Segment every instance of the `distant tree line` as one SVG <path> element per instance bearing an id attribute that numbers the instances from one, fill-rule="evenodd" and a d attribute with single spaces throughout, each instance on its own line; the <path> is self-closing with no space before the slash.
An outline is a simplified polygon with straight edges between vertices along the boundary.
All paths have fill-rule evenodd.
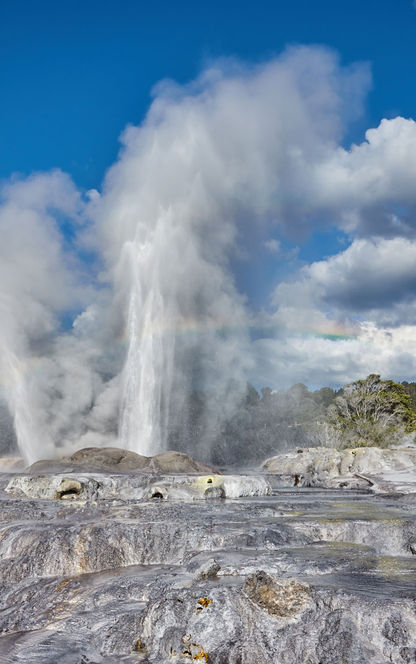
<path id="1" fill-rule="evenodd" d="M 378 374 L 371 374 L 367 378 L 356 381 L 338 390 L 326 387 L 311 392 L 302 382 L 286 390 L 275 391 L 264 387 L 259 393 L 252 385 L 248 385 L 245 397 L 234 414 L 225 424 L 213 447 L 213 461 L 220 464 L 241 463 L 249 465 L 276 453 L 296 447 L 324 446 L 341 448 L 363 446 L 375 446 L 386 447 L 413 442 L 416 430 L 416 382 L 397 383 L 391 380 L 382 380 Z"/>
<path id="2" fill-rule="evenodd" d="M 244 396 L 228 419 L 218 422 L 215 409 L 208 412 L 203 392 L 194 392 L 189 399 L 186 416 L 178 419 L 176 426 L 172 427 L 168 442 L 169 449 L 183 450 L 199 458 L 204 458 L 218 465 L 251 465 L 277 453 L 297 447 L 324 446 L 340 448 L 375 445 L 383 447 L 413 443 L 416 432 L 416 382 L 382 380 L 378 374 L 371 374 L 367 378 L 355 381 L 338 390 L 326 387 L 311 392 L 303 383 L 296 384 L 286 390 L 273 390 L 267 386 L 258 392 L 253 385 L 248 384 Z M 17 453 L 17 448 L 12 419 L 4 401 L 0 401 L 0 454 Z"/>

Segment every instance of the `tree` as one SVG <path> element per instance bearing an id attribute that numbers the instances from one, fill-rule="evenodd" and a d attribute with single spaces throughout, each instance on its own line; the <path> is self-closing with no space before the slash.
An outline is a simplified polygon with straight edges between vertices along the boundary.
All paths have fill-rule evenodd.
<path id="1" fill-rule="evenodd" d="M 249 383 L 247 383 L 246 393 L 245 400 L 245 405 L 248 406 L 256 406 L 258 403 L 260 399 L 260 395 L 259 394 L 253 385 Z"/>
<path id="2" fill-rule="evenodd" d="M 307 387 L 302 383 L 298 383 L 290 387 L 288 391 L 288 395 L 297 402 L 300 402 L 305 399 L 310 397 L 311 395 Z"/>
<path id="3" fill-rule="evenodd" d="M 408 383 L 410 382 L 404 381 L 400 384 L 402 384 L 404 388 L 406 393 L 410 398 L 410 406 L 412 410 L 415 414 L 416 416 L 416 383 L 414 382 Z"/>
<path id="4" fill-rule="evenodd" d="M 332 427 L 336 438 L 341 441 L 341 447 L 356 446 L 369 446 L 374 445 L 385 447 L 399 443 L 404 437 L 416 431 L 416 420 L 415 415 L 411 408 L 410 397 L 406 392 L 404 386 L 391 380 L 382 380 L 378 374 L 371 374 L 365 379 L 356 381 L 344 387 L 343 392 L 335 398 L 332 404 L 328 407 L 327 420 Z"/>
<path id="5" fill-rule="evenodd" d="M 323 387 L 313 392 L 313 398 L 316 403 L 325 407 L 328 407 L 333 401 L 336 395 L 334 390 L 329 387 Z"/>

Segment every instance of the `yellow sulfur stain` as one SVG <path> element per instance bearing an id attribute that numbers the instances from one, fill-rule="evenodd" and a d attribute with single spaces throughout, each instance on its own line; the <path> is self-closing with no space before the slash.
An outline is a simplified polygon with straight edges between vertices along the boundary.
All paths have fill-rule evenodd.
<path id="1" fill-rule="evenodd" d="M 199 605 L 203 608 L 207 608 L 212 602 L 212 600 L 207 597 L 203 597 L 198 600 L 198 605 Z"/>
<path id="2" fill-rule="evenodd" d="M 224 477 L 220 475 L 211 475 L 209 476 L 202 476 L 198 477 L 194 480 L 193 484 L 196 489 L 203 490 L 207 489 L 209 487 L 221 487 L 224 480 Z"/>
<path id="3" fill-rule="evenodd" d="M 185 644 L 189 644 L 182 652 L 182 657 L 186 658 L 190 658 L 194 661 L 203 661 L 208 662 L 208 653 L 197 643 L 190 643 L 192 637 L 192 633 L 187 636 L 182 637 L 181 641 Z M 200 598 L 208 600 L 208 604 L 212 602 L 207 598 Z"/>

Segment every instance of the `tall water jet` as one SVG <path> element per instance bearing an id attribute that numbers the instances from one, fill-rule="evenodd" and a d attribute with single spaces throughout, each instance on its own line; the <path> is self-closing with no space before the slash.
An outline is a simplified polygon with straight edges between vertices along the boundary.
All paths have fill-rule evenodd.
<path id="1" fill-rule="evenodd" d="M 126 243 L 123 248 L 123 258 L 130 273 L 131 284 L 128 298 L 126 328 L 127 346 L 126 357 L 121 379 L 119 437 L 121 447 L 139 452 L 145 455 L 155 454 L 165 448 L 167 442 L 170 400 L 175 346 L 175 338 L 174 331 L 165 329 L 165 322 L 170 304 L 164 301 L 164 296 L 160 291 L 157 269 L 151 262 L 154 258 L 151 244 L 145 242 L 141 244 L 138 240 Z"/>
<path id="2" fill-rule="evenodd" d="M 230 347 L 230 337 L 237 338 L 243 335 L 244 311 L 225 267 L 220 268 L 206 257 L 198 225 L 195 230 L 189 225 L 187 215 L 179 217 L 173 209 L 160 212 L 156 220 L 138 224 L 133 240 L 124 242 L 117 265 L 115 281 L 122 305 L 126 351 L 120 382 L 119 445 L 125 448 L 149 455 L 171 447 L 203 446 L 212 433 L 213 413 L 208 411 L 214 397 L 223 404 L 216 411 L 216 421 L 222 420 L 227 401 L 232 401 L 240 395 L 235 376 L 240 374 L 241 363 L 238 359 L 238 347 Z M 203 412 L 198 413 L 200 429 L 196 440 L 192 409 L 192 401 L 196 392 L 203 395 Z M 226 395 L 229 379 L 234 380 L 234 395 Z M 222 351 L 224 361 L 219 368 L 214 360 Z M 228 373 L 227 364 L 232 356 L 234 365 Z M 239 321 L 239 332 L 233 332 L 233 326 Z M 210 456 L 207 448 L 201 456 Z M 230 358 L 225 357 L 224 352 L 226 348 Z"/>
<path id="3" fill-rule="evenodd" d="M 42 410 L 37 398 L 36 384 L 30 384 L 30 373 L 27 366 L 27 360 L 17 357 L 12 351 L 3 349 L 1 368 L 4 378 L 7 383 L 7 401 L 13 416 L 14 427 L 20 450 L 25 459 L 29 461 L 35 461 L 39 450 L 42 449 L 42 454 L 53 456 L 54 450 L 54 443 L 49 433 L 42 425 Z"/>

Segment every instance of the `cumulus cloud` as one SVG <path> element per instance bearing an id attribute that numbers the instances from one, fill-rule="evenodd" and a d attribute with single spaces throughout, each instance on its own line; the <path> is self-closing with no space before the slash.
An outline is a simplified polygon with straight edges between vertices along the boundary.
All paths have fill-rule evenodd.
<path id="1" fill-rule="evenodd" d="M 318 388 L 324 385 L 337 388 L 372 373 L 378 373 L 386 377 L 393 377 L 397 380 L 412 379 L 416 374 L 416 338 L 414 326 L 403 326 L 391 328 L 380 328 L 370 322 L 363 321 L 355 327 L 356 336 L 340 335 L 334 338 L 330 332 L 310 334 L 300 333 L 287 335 L 277 338 L 266 338 L 255 341 L 252 350 L 255 360 L 256 371 L 253 377 L 259 384 L 285 388 L 298 382 L 302 382 L 313 388 Z"/>
<path id="2" fill-rule="evenodd" d="M 289 283 L 280 283 L 276 289 L 273 300 L 278 307 L 283 309 L 293 307 L 299 309 L 327 309 L 329 305 L 332 310 L 342 316 L 363 316 L 375 320 L 385 320 L 388 315 L 391 323 L 403 321 L 403 308 L 408 310 L 408 322 L 415 322 L 416 284 L 416 241 L 399 237 L 391 239 L 372 238 L 355 240 L 347 249 L 325 260 L 315 262 L 303 268 L 296 279 Z"/>
<path id="3" fill-rule="evenodd" d="M 337 224 L 349 231 L 362 236 L 414 236 L 416 229 L 416 194 L 414 185 L 416 178 L 416 124 L 413 120 L 399 117 L 390 120 L 383 119 L 379 126 L 366 132 L 366 140 L 359 145 L 353 145 L 349 151 L 339 147 L 326 159 L 319 164 L 312 175 L 317 209 L 326 210 L 326 214 L 333 217 Z"/>
<path id="4" fill-rule="evenodd" d="M 273 294 L 274 312 L 269 318 L 270 333 L 268 338 L 256 342 L 257 369 L 264 379 L 279 376 L 280 384 L 285 385 L 298 381 L 316 385 L 327 384 L 339 386 L 360 376 L 373 372 L 404 379 L 411 379 L 415 376 L 416 286 L 416 241 L 401 237 L 386 239 L 376 238 L 354 240 L 346 250 L 328 258 L 303 267 L 292 280 L 280 283 Z M 268 366 L 261 358 L 268 357 Z"/>

